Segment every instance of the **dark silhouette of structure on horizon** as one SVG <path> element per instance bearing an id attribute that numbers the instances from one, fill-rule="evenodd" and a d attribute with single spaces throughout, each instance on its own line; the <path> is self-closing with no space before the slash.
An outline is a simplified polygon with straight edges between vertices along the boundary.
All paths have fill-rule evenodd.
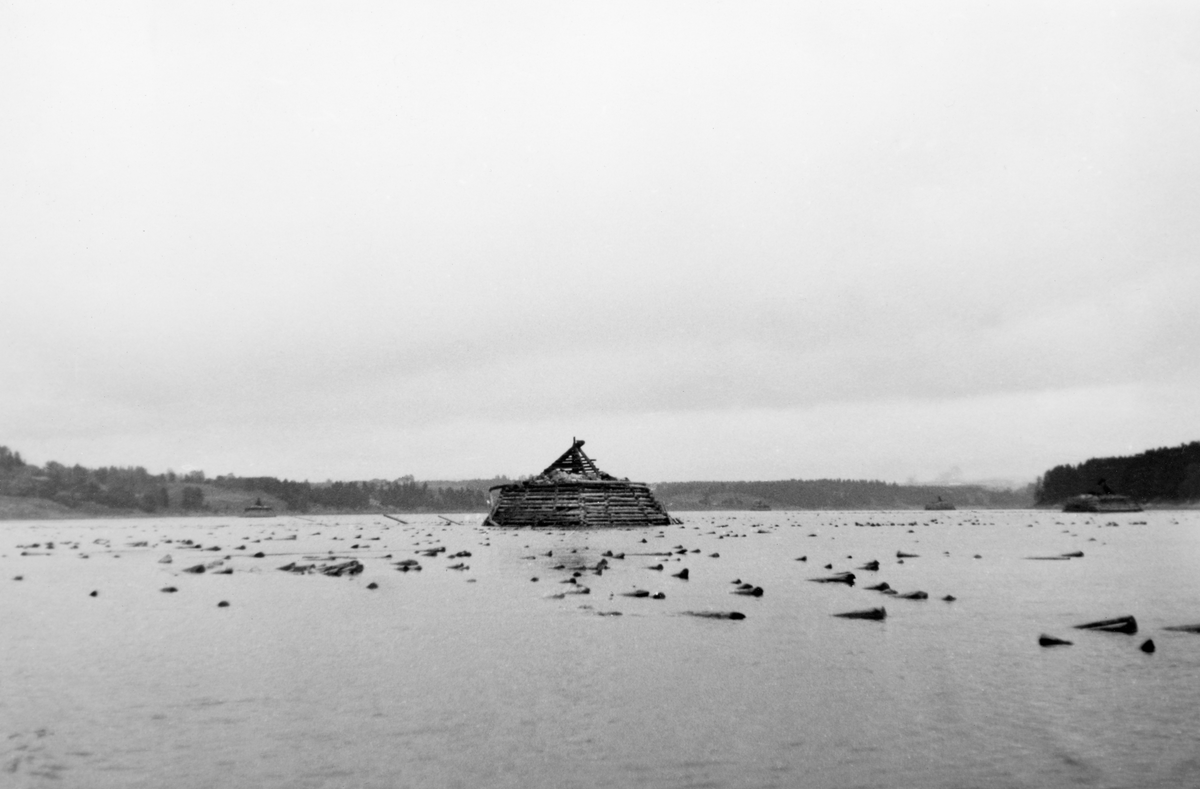
<path id="1" fill-rule="evenodd" d="M 592 459 L 583 452 L 584 440 L 574 439 L 571 447 L 537 476 L 529 480 L 513 484 L 494 486 L 488 493 L 497 492 L 484 525 L 507 527 L 563 528 L 629 527 L 662 526 L 675 522 L 654 496 L 647 485 L 617 478 L 600 470 Z"/>

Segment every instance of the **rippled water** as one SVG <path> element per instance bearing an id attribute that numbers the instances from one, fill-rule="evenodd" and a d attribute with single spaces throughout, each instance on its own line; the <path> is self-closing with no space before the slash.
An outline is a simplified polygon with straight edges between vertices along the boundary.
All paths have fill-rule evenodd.
<path id="1" fill-rule="evenodd" d="M 376 516 L 0 523 L 0 785 L 82 787 L 398 787 L 402 786 L 893 787 L 1200 786 L 1200 636 L 1160 628 L 1200 622 L 1200 512 L 1158 512 L 1111 516 L 962 511 L 683 514 L 684 524 L 659 531 L 538 532 L 490 530 L 414 515 L 406 527 Z M 349 579 L 279 572 L 281 564 L 329 554 L 360 558 L 366 571 Z M 1130 636 L 1072 630 L 1072 624 L 1127 614 L 1136 616 L 1142 631 Z M 806 580 L 855 568 L 876 558 L 879 572 L 859 572 L 856 587 Z M 605 551 L 627 554 L 600 576 L 586 570 L 570 585 L 571 568 L 596 565 Z M 862 588 L 881 580 L 902 592 L 928 591 L 925 601 L 889 598 Z M 881 605 L 888 610 L 885 622 L 838 619 L 831 614 Z M 182 568 L 227 557 L 232 575 L 189 575 Z M 764 587 L 761 599 L 731 595 L 735 578 Z M 745 612 L 742 622 L 694 617 L 683 612 Z M 1071 647 L 1039 648 L 1042 632 L 1074 640 Z M 398 573 L 391 562 L 416 557 L 423 571 Z M 665 600 L 620 596 L 636 588 L 666 594 Z M 1029 560 L 1074 551 L 1086 556 L 1066 561 Z M 413 553 L 435 545 L 448 550 L 432 558 Z M 1153 655 L 1137 648 L 1148 637 L 1158 645 Z M 688 581 L 670 576 L 686 566 Z"/>

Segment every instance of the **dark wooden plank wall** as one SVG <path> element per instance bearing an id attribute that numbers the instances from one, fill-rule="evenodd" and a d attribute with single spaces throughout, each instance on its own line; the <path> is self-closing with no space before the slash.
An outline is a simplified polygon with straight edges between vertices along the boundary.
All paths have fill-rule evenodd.
<path id="1" fill-rule="evenodd" d="M 603 527 L 608 526 L 658 526 L 671 524 L 670 517 L 645 484 L 582 481 L 578 483 L 532 484 L 502 488 L 490 517 L 497 525 L 552 528 Z"/>

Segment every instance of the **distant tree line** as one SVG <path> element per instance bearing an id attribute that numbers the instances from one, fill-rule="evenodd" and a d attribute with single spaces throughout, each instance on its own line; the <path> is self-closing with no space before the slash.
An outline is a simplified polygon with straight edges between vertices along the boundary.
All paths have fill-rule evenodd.
<path id="1" fill-rule="evenodd" d="M 177 506 L 181 509 L 204 509 L 204 496 L 202 488 L 192 485 L 178 486 L 179 482 L 204 482 L 203 472 L 194 472 L 180 477 L 173 472 L 157 475 L 151 474 L 143 467 L 104 467 L 89 469 L 77 464 L 69 467 L 51 460 L 41 467 L 24 462 L 19 452 L 13 452 L 8 447 L 0 446 L 0 495 L 45 499 L 72 508 L 93 504 L 112 509 L 151 512 L 168 509 L 171 505 L 170 487 L 178 488 Z"/>
<path id="2" fill-rule="evenodd" d="M 1056 505 L 1075 495 L 1100 492 L 1099 482 L 1102 478 L 1113 491 L 1144 502 L 1179 503 L 1200 501 L 1200 441 L 1150 450 L 1132 456 L 1093 458 L 1076 465 L 1059 465 L 1047 471 L 1037 482 L 1036 499 L 1039 505 Z"/>
<path id="3" fill-rule="evenodd" d="M 819 479 L 805 480 L 658 483 L 654 488 L 655 494 L 668 509 L 743 509 L 759 505 L 787 509 L 906 509 L 919 508 L 941 497 L 959 507 L 996 508 L 1015 508 L 1032 506 L 1033 500 L 1032 486 L 1016 490 L 994 489 L 976 485 L 948 486 L 908 485 L 868 480 Z"/>
<path id="4" fill-rule="evenodd" d="M 222 489 L 244 491 L 247 499 L 264 496 L 282 501 L 288 510 L 298 512 L 325 510 L 349 512 L 378 510 L 454 512 L 486 511 L 488 502 L 486 489 L 476 484 L 461 486 L 432 486 L 408 476 L 392 481 L 387 480 L 316 483 L 282 480 L 272 477 L 239 477 L 231 475 L 209 479 L 203 471 L 150 473 L 143 467 L 105 467 L 90 469 L 77 464 L 69 467 L 52 460 L 41 467 L 26 462 L 19 453 L 0 445 L 0 495 L 44 499 L 72 508 L 151 512 L 182 511 L 209 511 L 212 507 L 206 493 L 216 497 Z"/>
<path id="5" fill-rule="evenodd" d="M 283 501 L 290 511 L 305 512 L 322 509 L 342 511 L 359 511 L 385 509 L 408 512 L 429 511 L 455 512 L 486 511 L 488 505 L 487 492 L 467 487 L 431 487 L 408 476 L 392 481 L 363 481 L 316 483 L 282 480 L 272 477 L 246 477 L 224 476 L 213 480 L 213 484 L 253 492 L 260 491 Z"/>
<path id="6" fill-rule="evenodd" d="M 203 471 L 151 473 L 141 466 L 88 468 L 49 461 L 43 467 L 26 462 L 19 453 L 0 445 L 0 495 L 47 499 L 72 508 L 94 505 L 115 510 L 153 512 L 209 510 L 209 497 L 225 496 L 226 510 L 241 498 L 221 493 L 222 489 L 246 493 L 246 497 L 271 497 L 293 512 L 329 511 L 472 512 L 487 511 L 487 487 L 509 481 L 503 478 L 453 483 L 416 481 L 412 476 L 389 480 L 313 483 L 266 477 L 206 477 Z M 1098 492 L 1101 478 L 1111 489 L 1144 502 L 1178 503 L 1200 501 L 1200 441 L 1153 450 L 1127 457 L 1093 458 L 1076 465 L 1059 465 L 1046 472 L 1035 484 L 1013 491 L 973 485 L 945 486 L 895 484 L 880 481 L 835 479 L 721 482 L 676 482 L 656 484 L 655 493 L 668 509 L 744 509 L 756 506 L 790 509 L 916 509 L 941 497 L 961 508 L 1009 508 L 1057 504 L 1079 493 Z"/>

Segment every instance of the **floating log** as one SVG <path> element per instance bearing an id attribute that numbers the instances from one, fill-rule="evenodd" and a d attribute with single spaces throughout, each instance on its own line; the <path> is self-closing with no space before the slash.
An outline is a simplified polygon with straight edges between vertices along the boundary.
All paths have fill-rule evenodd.
<path id="1" fill-rule="evenodd" d="M 734 620 L 742 620 L 746 618 L 744 614 L 736 611 L 726 612 L 684 611 L 684 615 L 706 618 Z"/>
<path id="2" fill-rule="evenodd" d="M 310 574 L 315 573 L 335 577 L 339 577 L 343 575 L 356 575 L 364 571 L 364 566 L 355 559 L 340 563 L 330 563 L 322 565 L 316 563 L 305 565 L 298 564 L 293 562 L 278 568 L 279 570 L 298 574 Z"/>
<path id="3" fill-rule="evenodd" d="M 1133 616 L 1125 616 L 1112 619 L 1087 623 L 1075 626 L 1075 629 L 1082 629 L 1095 630 L 1106 632 L 1129 634 L 1136 634 L 1138 630 L 1136 621 Z"/>

